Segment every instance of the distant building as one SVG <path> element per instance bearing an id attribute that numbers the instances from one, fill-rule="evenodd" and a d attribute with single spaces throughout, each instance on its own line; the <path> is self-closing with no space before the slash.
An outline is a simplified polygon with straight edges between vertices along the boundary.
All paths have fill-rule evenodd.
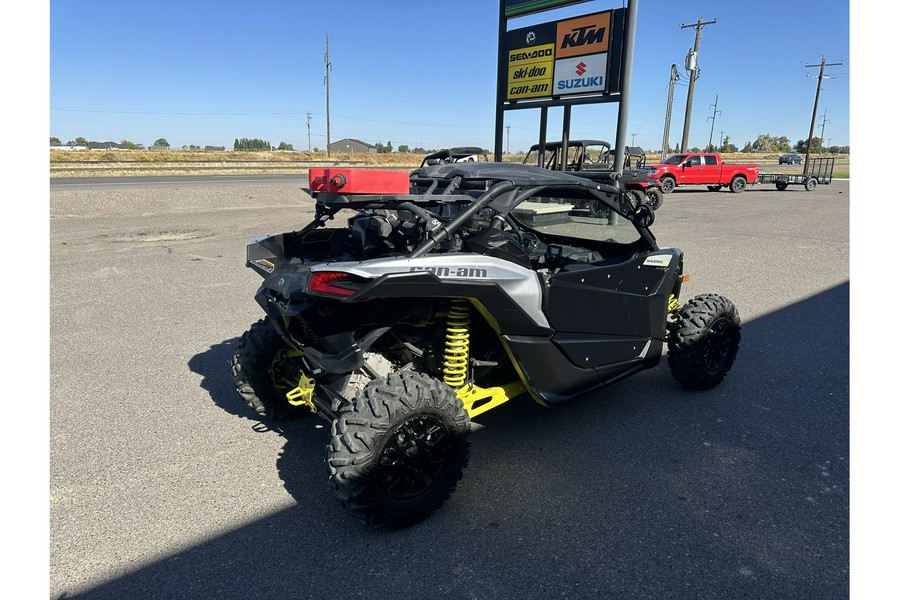
<path id="1" fill-rule="evenodd" d="M 350 138 L 347 138 L 334 142 L 328 146 L 329 152 L 340 153 L 376 153 L 377 149 L 375 146 L 359 140 Z"/>
<path id="2" fill-rule="evenodd" d="M 89 150 L 108 149 L 126 149 L 125 145 L 109 141 L 107 142 L 96 142 L 92 141 L 87 144 Z"/>

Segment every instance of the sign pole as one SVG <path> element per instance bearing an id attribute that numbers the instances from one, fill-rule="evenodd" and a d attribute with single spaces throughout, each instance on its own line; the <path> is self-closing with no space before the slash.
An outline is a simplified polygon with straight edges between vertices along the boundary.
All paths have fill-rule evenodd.
<path id="1" fill-rule="evenodd" d="M 621 177 L 624 167 L 625 145 L 627 141 L 627 127 L 629 108 L 631 80 L 637 17 L 638 0 L 629 0 L 626 13 L 626 33 L 624 43 L 624 50 L 621 83 L 621 93 L 618 108 L 618 123 L 616 141 L 616 154 L 614 160 L 614 171 Z"/>

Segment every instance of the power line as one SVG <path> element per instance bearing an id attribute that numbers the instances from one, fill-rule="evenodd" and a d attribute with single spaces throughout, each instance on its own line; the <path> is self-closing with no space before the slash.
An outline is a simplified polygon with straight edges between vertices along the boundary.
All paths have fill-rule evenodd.
<path id="1" fill-rule="evenodd" d="M 826 63 L 826 57 L 823 55 L 819 70 L 817 87 L 813 110 L 807 144 L 803 175 L 807 175 L 808 171 L 812 140 L 816 117 L 817 108 L 822 84 L 822 79 L 825 77 L 824 72 L 826 66 L 842 66 L 843 62 L 835 63 Z M 810 64 L 812 65 L 805 65 L 807 69 L 818 65 Z"/>

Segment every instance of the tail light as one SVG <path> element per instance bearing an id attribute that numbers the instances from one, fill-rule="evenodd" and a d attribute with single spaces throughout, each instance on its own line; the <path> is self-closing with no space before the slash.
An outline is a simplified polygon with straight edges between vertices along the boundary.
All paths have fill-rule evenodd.
<path id="1" fill-rule="evenodd" d="M 353 295 L 361 286 L 360 280 L 345 272 L 333 271 L 317 271 L 311 273 L 307 286 L 307 291 L 311 293 L 344 297 Z"/>

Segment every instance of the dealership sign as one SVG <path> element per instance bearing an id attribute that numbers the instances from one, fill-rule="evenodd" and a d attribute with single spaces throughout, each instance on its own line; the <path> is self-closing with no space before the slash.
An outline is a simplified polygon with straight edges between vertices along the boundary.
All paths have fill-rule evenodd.
<path id="1" fill-rule="evenodd" d="M 534 100 L 576 95 L 618 93 L 618 64 L 625 23 L 620 11 L 612 10 L 508 31 L 507 75 L 505 101 Z"/>

